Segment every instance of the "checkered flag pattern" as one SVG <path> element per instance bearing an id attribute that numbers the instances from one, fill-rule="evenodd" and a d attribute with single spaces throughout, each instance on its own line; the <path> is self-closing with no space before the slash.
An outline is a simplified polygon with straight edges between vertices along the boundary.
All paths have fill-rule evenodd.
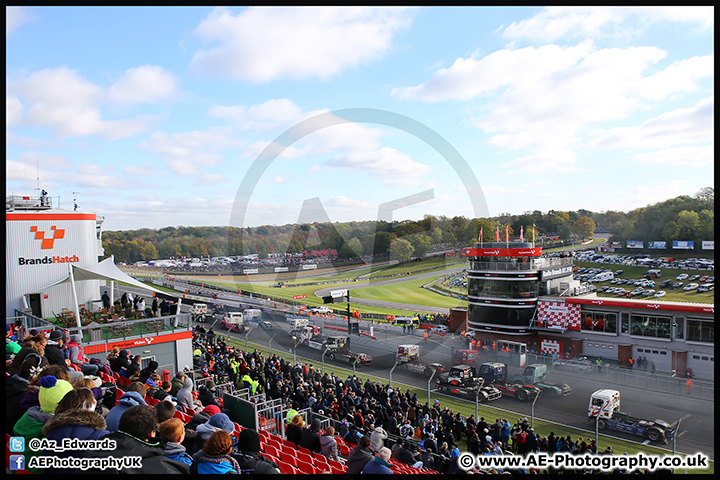
<path id="1" fill-rule="evenodd" d="M 538 326 L 553 327 L 560 327 L 572 330 L 580 330 L 581 322 L 581 308 L 579 304 L 571 304 L 555 302 L 538 302 L 537 319 Z"/>
<path id="2" fill-rule="evenodd" d="M 563 346 L 560 342 L 553 340 L 541 339 L 541 352 L 552 355 L 556 353 L 561 357 L 563 353 Z"/>

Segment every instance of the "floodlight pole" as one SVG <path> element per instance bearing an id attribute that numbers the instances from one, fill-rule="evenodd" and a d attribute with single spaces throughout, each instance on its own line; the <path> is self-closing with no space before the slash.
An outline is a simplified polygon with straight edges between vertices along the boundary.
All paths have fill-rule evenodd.
<path id="1" fill-rule="evenodd" d="M 534 420 L 534 410 L 535 404 L 540 395 L 540 391 L 536 390 L 535 398 L 534 399 L 531 405 L 531 425 L 530 423 L 531 428 L 533 428 Z M 596 440 L 596 444 L 597 446 L 597 442 Z"/>
<path id="2" fill-rule="evenodd" d="M 431 399 L 430 395 L 431 383 L 436 372 L 436 370 L 435 368 L 431 368 L 432 372 L 428 380 L 427 386 L 428 404 L 429 406 Z"/>
<path id="3" fill-rule="evenodd" d="M 389 384 L 392 388 L 392 374 L 394 370 L 397 366 L 398 365 L 398 361 L 396 360 L 394 365 L 389 372 Z"/>
<path id="4" fill-rule="evenodd" d="M 274 338 L 277 334 L 275 334 L 269 339 L 268 346 L 269 351 L 268 356 L 268 358 L 272 356 L 271 349 L 271 343 Z"/>
<path id="5" fill-rule="evenodd" d="M 324 348 L 321 357 L 322 366 L 322 370 L 323 376 L 325 373 L 325 357 L 327 350 L 327 345 L 324 345 Z"/>

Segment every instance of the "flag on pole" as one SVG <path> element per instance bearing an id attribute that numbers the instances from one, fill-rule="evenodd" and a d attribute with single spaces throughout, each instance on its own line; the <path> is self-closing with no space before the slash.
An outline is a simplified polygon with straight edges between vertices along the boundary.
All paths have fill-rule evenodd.
<path id="1" fill-rule="evenodd" d="M 478 237 L 478 241 L 482 242 L 483 232 L 483 230 L 481 226 L 480 232 Z"/>
<path id="2" fill-rule="evenodd" d="M 509 226 L 506 225 L 506 243 L 509 242 Z"/>
<path id="3" fill-rule="evenodd" d="M 499 242 L 500 242 L 499 230 L 499 226 L 496 226 L 496 241 Z"/>
<path id="4" fill-rule="evenodd" d="M 523 242 L 523 228 L 521 225 L 520 234 L 520 242 Z"/>

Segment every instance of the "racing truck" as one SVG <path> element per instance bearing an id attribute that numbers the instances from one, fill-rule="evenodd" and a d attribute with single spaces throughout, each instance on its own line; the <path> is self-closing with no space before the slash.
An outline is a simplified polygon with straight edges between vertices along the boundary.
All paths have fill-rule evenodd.
<path id="1" fill-rule="evenodd" d="M 245 332 L 245 327 L 249 325 L 250 321 L 260 322 L 261 316 L 261 311 L 257 309 L 248 309 L 242 312 L 232 311 L 227 311 L 223 317 L 221 324 L 230 331 L 234 331 L 242 333 Z"/>
<path id="2" fill-rule="evenodd" d="M 677 424 L 670 424 L 662 420 L 644 420 L 630 416 L 626 413 L 620 411 L 620 392 L 612 389 L 602 389 L 594 392 L 591 396 L 588 408 L 589 421 L 597 419 L 598 429 L 603 430 L 608 429 L 630 433 L 639 436 L 645 437 L 652 441 L 666 443 L 674 436 Z"/>
<path id="3" fill-rule="evenodd" d="M 486 386 L 483 379 L 475 375 L 473 367 L 466 365 L 458 365 L 452 367 L 450 371 L 440 375 L 436 383 L 436 387 L 442 392 L 466 397 L 475 398 L 477 393 L 478 402 L 487 402 L 499 399 L 502 395 L 501 391 L 493 386 Z"/>
<path id="4" fill-rule="evenodd" d="M 423 374 L 427 376 L 431 375 L 433 369 L 438 373 L 443 373 L 447 371 L 441 363 L 430 363 L 420 360 L 420 345 L 398 345 L 396 352 L 396 361 L 402 365 L 402 367 L 412 373 Z"/>
<path id="5" fill-rule="evenodd" d="M 478 375 L 488 383 L 500 390 L 504 396 L 512 397 L 523 402 L 534 399 L 536 395 L 541 396 L 543 391 L 535 385 L 518 382 L 507 381 L 507 365 L 503 363 L 493 362 L 480 364 Z"/>
<path id="6" fill-rule="evenodd" d="M 559 384 L 546 381 L 547 371 L 547 366 L 544 364 L 531 364 L 526 367 L 522 374 L 513 376 L 511 383 L 529 384 L 534 385 L 542 390 L 543 394 L 557 397 L 570 395 L 573 389 L 566 383 Z"/>
<path id="7" fill-rule="evenodd" d="M 208 312 L 207 304 L 203 303 L 196 303 L 191 306 L 190 312 L 192 317 L 192 321 L 196 322 L 203 323 L 214 318 L 214 316 Z"/>
<path id="8" fill-rule="evenodd" d="M 331 336 L 324 338 L 322 337 L 318 326 L 306 326 L 294 331 L 295 338 L 299 341 L 299 344 L 317 350 L 326 352 L 326 356 L 330 359 L 350 364 L 363 365 L 367 365 L 373 363 L 373 358 L 365 353 L 352 353 L 348 345 L 349 341 L 349 337 L 345 336 Z"/>

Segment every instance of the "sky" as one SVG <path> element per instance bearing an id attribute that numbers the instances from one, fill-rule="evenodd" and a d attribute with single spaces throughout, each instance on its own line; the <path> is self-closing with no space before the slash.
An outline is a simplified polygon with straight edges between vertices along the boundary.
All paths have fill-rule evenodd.
<path id="1" fill-rule="evenodd" d="M 104 231 L 175 226 L 234 226 L 281 225 L 311 221 L 417 220 L 428 214 L 471 218 L 552 210 L 628 211 L 714 185 L 714 11 L 712 7 L 507 7 L 349 8 L 61 7 L 6 7 L 6 193 L 33 194 L 44 188 L 59 208 L 91 212 L 105 216 Z"/>

